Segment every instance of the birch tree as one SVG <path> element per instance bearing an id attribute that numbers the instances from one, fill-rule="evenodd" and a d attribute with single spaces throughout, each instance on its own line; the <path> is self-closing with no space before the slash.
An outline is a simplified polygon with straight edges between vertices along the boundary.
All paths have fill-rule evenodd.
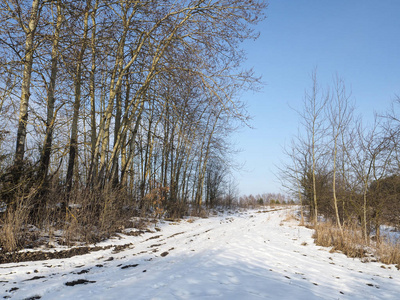
<path id="1" fill-rule="evenodd" d="M 341 143 L 340 139 L 348 128 L 352 119 L 352 115 L 354 109 L 350 102 L 350 95 L 347 91 L 343 80 L 336 76 L 332 98 L 328 107 L 328 116 L 330 125 L 332 140 L 332 155 L 333 159 L 332 172 L 332 187 L 333 201 L 337 225 L 342 235 L 343 235 L 342 224 L 340 220 L 337 195 L 337 182 L 336 180 L 337 176 L 339 151 L 343 152 L 345 150 L 340 148 Z"/>
<path id="2" fill-rule="evenodd" d="M 318 207 L 317 184 L 316 180 L 317 164 L 322 162 L 325 152 L 323 139 L 325 138 L 326 127 L 324 113 L 325 108 L 329 99 L 329 95 L 323 95 L 317 81 L 316 71 L 313 71 L 311 76 L 312 82 L 312 87 L 310 92 L 306 92 L 304 99 L 303 110 L 300 114 L 302 124 L 307 135 L 308 142 L 308 147 L 310 152 L 311 160 L 312 195 L 312 207 L 313 211 L 312 213 L 314 226 L 318 223 Z"/>
<path id="3" fill-rule="evenodd" d="M 41 155 L 39 176 L 43 181 L 47 177 L 50 162 L 50 158 L 52 147 L 53 134 L 53 130 L 56 118 L 57 110 L 55 113 L 55 96 L 56 82 L 59 65 L 60 56 L 59 51 L 60 33 L 62 24 L 64 19 L 63 14 L 62 2 L 59 0 L 55 2 L 56 10 L 56 20 L 53 37 L 52 38 L 51 63 L 50 77 L 47 89 L 47 107 L 46 128 L 46 132 Z"/>
<path id="4" fill-rule="evenodd" d="M 24 14 L 27 12 L 25 7 L 21 7 L 19 3 L 15 1 L 8 1 L 4 3 L 11 16 L 22 29 L 25 34 L 25 47 L 24 56 L 20 59 L 23 63 L 23 74 L 22 78 L 21 91 L 19 115 L 14 164 L 16 171 L 16 179 L 18 180 L 21 175 L 25 151 L 25 146 L 27 134 L 26 130 L 28 121 L 28 112 L 30 96 L 31 80 L 34 57 L 36 46 L 35 40 L 37 27 L 39 23 L 40 16 L 43 4 L 43 1 L 39 0 L 33 0 L 31 6 L 27 24 L 25 23 Z"/>

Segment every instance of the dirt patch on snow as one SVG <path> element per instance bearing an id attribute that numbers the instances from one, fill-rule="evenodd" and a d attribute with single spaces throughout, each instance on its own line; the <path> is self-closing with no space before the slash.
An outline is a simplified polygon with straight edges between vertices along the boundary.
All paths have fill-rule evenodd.
<path id="1" fill-rule="evenodd" d="M 30 261 L 36 261 L 54 259 L 58 259 L 69 258 L 74 256 L 86 254 L 90 252 L 103 250 L 111 248 L 113 246 L 109 246 L 105 247 L 79 247 L 73 248 L 66 250 L 50 252 L 43 251 L 27 252 L 0 253 L 0 264 L 11 263 L 23 262 Z"/>

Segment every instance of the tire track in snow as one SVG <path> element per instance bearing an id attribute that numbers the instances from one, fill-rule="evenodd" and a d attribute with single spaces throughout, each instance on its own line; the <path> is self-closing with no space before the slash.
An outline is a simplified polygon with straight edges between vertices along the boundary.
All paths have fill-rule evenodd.
<path id="1" fill-rule="evenodd" d="M 264 211 L 260 213 L 253 211 L 204 219 L 197 219 L 192 223 L 181 221 L 180 225 L 161 224 L 161 232 L 149 232 L 139 236 L 121 236 L 120 245 L 132 243 L 130 247 L 121 247 L 121 252 L 115 253 L 110 249 L 94 254 L 62 260 L 17 264 L 14 268 L 0 267 L 0 287 L 7 291 L 0 295 L 20 299 L 38 295 L 45 299 L 69 299 L 73 298 L 112 299 L 118 298 L 125 299 L 202 299 L 207 297 L 213 299 L 265 299 L 269 298 L 294 299 L 346 299 L 383 298 L 392 298 L 400 292 L 399 275 L 393 270 L 383 270 L 375 264 L 363 264 L 356 260 L 349 259 L 338 253 L 329 253 L 328 249 L 315 246 L 311 237 L 311 230 L 282 221 L 285 217 L 286 211 Z M 83 282 L 75 286 L 66 286 L 65 282 Z M 45 276 L 31 281 L 23 281 L 36 276 Z M 116 243 L 115 239 L 108 243 Z"/>

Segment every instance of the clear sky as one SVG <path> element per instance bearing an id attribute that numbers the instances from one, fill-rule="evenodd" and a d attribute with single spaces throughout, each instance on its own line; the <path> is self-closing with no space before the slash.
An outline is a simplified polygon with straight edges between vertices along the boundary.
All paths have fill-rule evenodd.
<path id="1" fill-rule="evenodd" d="M 242 100 L 248 103 L 254 129 L 245 128 L 233 136 L 233 140 L 242 152 L 235 157 L 239 163 L 245 163 L 243 170 L 235 176 L 241 194 L 261 194 L 265 192 L 282 192 L 280 185 L 274 174 L 278 171 L 276 167 L 284 158 L 282 151 L 283 147 L 297 133 L 299 121 L 297 113 L 289 107 L 301 109 L 305 90 L 311 87 L 310 73 L 317 67 L 318 83 L 323 87 L 330 85 L 336 73 L 345 80 L 347 88 L 352 90 L 353 99 L 356 103 L 356 113 L 361 114 L 364 120 L 372 119 L 374 111 L 384 112 L 400 92 L 400 0 L 270 0 L 266 13 L 267 17 L 257 28 L 261 34 L 258 40 L 245 42 L 244 47 L 248 54 L 247 67 L 253 67 L 257 75 L 261 75 L 266 85 L 260 93 L 244 93 Z"/>

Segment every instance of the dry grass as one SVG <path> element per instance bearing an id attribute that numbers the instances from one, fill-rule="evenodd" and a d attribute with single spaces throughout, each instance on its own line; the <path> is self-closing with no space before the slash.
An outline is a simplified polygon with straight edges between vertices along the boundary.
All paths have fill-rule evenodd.
<path id="1" fill-rule="evenodd" d="M 286 217 L 282 220 L 285 222 L 296 222 L 297 220 L 296 216 L 292 213 L 294 212 L 289 212 L 284 216 Z"/>
<path id="2" fill-rule="evenodd" d="M 147 224 L 153 220 L 157 220 L 162 217 L 167 217 L 177 220 L 186 215 L 193 215 L 205 218 L 208 217 L 208 211 L 202 208 L 190 210 L 190 206 L 183 202 L 167 203 L 168 188 L 158 187 L 152 191 L 140 202 L 123 189 L 110 186 L 86 188 L 78 187 L 67 194 L 64 188 L 56 183 L 51 183 L 42 189 L 36 189 L 31 193 L 22 192 L 11 195 L 15 200 L 7 202 L 13 204 L 8 206 L 6 212 L 0 213 L 0 252 L 6 253 L 14 252 L 27 247 L 35 247 L 41 245 L 54 245 L 59 244 L 71 246 L 99 242 L 121 232 L 126 228 L 143 227 L 143 222 Z M 138 224 L 132 221 L 135 216 L 140 220 Z"/>
<path id="3" fill-rule="evenodd" d="M 1 220 L 0 218 L 0 246 L 2 249 L 2 251 L 8 252 L 17 250 L 24 247 L 26 245 L 29 232 L 28 225 L 29 214 L 30 210 L 29 201 L 20 198 L 15 201 L 14 205 L 10 206 L 4 214 L 5 214 Z"/>
<path id="4" fill-rule="evenodd" d="M 365 241 L 362 237 L 361 231 L 357 228 L 346 228 L 343 232 L 343 236 L 339 229 L 333 223 L 328 222 L 319 224 L 314 228 L 315 230 L 313 237 L 316 244 L 321 246 L 328 247 L 333 247 L 331 251 L 340 251 L 350 257 L 356 257 L 360 258 L 365 257 L 366 252 L 365 249 L 366 248 Z"/>
<path id="5" fill-rule="evenodd" d="M 395 264 L 398 269 L 400 269 L 400 245 L 399 243 L 395 244 L 388 242 L 381 242 L 376 245 L 376 255 L 382 263 L 389 264 Z"/>
<path id="6" fill-rule="evenodd" d="M 177 219 L 181 219 L 185 216 L 189 215 L 189 211 L 190 211 L 189 205 L 185 202 L 175 202 L 177 203 L 169 204 L 168 204 L 166 208 L 167 216 L 170 218 Z"/>
<path id="7" fill-rule="evenodd" d="M 102 191 L 93 189 L 89 191 L 77 191 L 72 194 L 69 203 L 66 207 L 65 212 L 65 221 L 63 225 L 64 238 L 64 242 L 70 245 L 77 242 L 96 243 L 109 237 L 113 234 L 122 230 L 127 224 L 132 216 L 131 212 L 124 209 L 124 204 L 128 200 L 126 195 L 124 195 L 123 191 L 110 189 L 102 189 Z"/>
<path id="8" fill-rule="evenodd" d="M 321 223 L 316 226 L 313 236 L 316 244 L 325 247 L 332 247 L 332 252 L 339 251 L 350 257 L 354 257 L 363 258 L 367 256 L 373 255 L 381 262 L 387 264 L 396 264 L 399 268 L 400 264 L 400 244 L 391 244 L 384 241 L 366 243 L 361 230 L 358 226 L 346 227 L 343 230 L 343 235 L 340 231 L 334 224 L 327 222 L 325 223 Z"/>
<path id="9" fill-rule="evenodd" d="M 42 244 L 51 244 L 56 241 L 61 244 L 72 245 L 87 243 L 95 243 L 105 239 L 127 227 L 133 226 L 129 219 L 136 213 L 126 208 L 132 205 L 130 197 L 118 189 L 105 188 L 101 189 L 81 190 L 72 191 L 68 198 L 62 191 L 54 190 L 39 198 L 35 195 L 16 198 L 13 205 L 9 205 L 6 212 L 0 218 L 0 252 L 13 252 L 25 247 L 33 247 Z M 39 241 L 39 234 L 43 237 Z M 35 231 L 29 230 L 34 227 Z"/>
<path id="10" fill-rule="evenodd" d="M 191 210 L 190 212 L 190 216 L 193 217 L 208 218 L 209 216 L 209 211 L 202 207 L 196 207 L 196 208 Z"/>

